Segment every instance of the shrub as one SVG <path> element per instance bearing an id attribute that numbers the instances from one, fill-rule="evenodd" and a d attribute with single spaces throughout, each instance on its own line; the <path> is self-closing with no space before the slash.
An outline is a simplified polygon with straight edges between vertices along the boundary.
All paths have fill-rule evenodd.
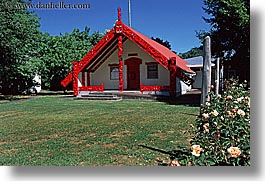
<path id="1" fill-rule="evenodd" d="M 200 116 L 197 117 L 195 124 L 191 126 L 188 132 L 191 136 L 190 143 L 190 148 L 182 150 L 175 150 L 170 165 L 174 166 L 249 166 L 250 164 L 250 92 L 246 89 L 247 83 L 240 84 L 235 80 L 230 80 L 225 83 L 225 91 L 222 96 L 220 95 L 216 95 L 212 92 L 209 93 L 210 101 L 205 103 L 202 107 Z"/>

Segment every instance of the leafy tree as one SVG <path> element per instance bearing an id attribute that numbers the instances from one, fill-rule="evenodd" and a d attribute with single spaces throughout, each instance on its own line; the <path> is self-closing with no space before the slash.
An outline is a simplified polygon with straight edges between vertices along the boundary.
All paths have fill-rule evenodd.
<path id="1" fill-rule="evenodd" d="M 71 70 L 73 61 L 77 61 L 81 60 L 94 45 L 102 38 L 102 34 L 95 32 L 92 35 L 88 35 L 90 30 L 87 26 L 83 32 L 78 29 L 74 29 L 71 34 L 67 33 L 65 35 L 55 36 L 51 36 L 47 33 L 43 35 L 42 40 L 41 53 L 42 67 L 41 71 L 42 83 L 43 88 L 54 90 L 58 90 L 61 89 L 60 82 Z"/>
<path id="2" fill-rule="evenodd" d="M 157 42 L 171 50 L 171 46 L 169 42 L 166 40 L 162 40 L 162 39 L 157 37 L 155 38 L 156 37 L 151 37 L 151 39 Z"/>
<path id="3" fill-rule="evenodd" d="M 1 37 L 0 46 L 0 92 L 4 94 L 13 94 L 17 93 L 22 90 L 26 87 L 33 85 L 33 79 L 35 75 L 39 73 L 38 69 L 40 62 L 38 56 L 38 49 L 40 42 L 39 20 L 37 16 L 31 12 L 29 12 L 25 9 L 21 8 L 16 8 L 19 4 L 26 3 L 22 0 L 12 0 L 8 1 L 0 1 L 0 39 Z"/>
<path id="4" fill-rule="evenodd" d="M 211 25 L 211 29 L 209 32 L 201 31 L 196 34 L 202 40 L 206 35 L 210 35 L 212 43 L 212 49 L 213 55 L 224 57 L 228 60 L 231 60 L 235 58 L 239 59 L 242 61 L 249 62 L 250 52 L 250 0 L 204 0 L 204 5 L 203 9 L 211 18 L 204 18 L 205 22 Z"/>
<path id="5" fill-rule="evenodd" d="M 198 48 L 197 47 L 193 48 L 190 50 L 184 53 L 180 53 L 179 56 L 184 59 L 190 58 L 198 56 L 203 56 L 203 48 L 202 46 Z"/>

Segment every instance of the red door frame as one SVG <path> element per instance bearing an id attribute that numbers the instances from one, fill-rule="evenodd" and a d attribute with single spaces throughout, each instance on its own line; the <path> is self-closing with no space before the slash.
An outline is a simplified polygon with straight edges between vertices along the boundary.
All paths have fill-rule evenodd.
<path id="1" fill-rule="evenodd" d="M 135 90 L 139 90 L 140 88 L 140 64 L 142 64 L 142 60 L 138 58 L 132 57 L 134 58 L 130 58 L 126 60 L 125 61 L 125 65 L 127 65 L 127 89 Z"/>

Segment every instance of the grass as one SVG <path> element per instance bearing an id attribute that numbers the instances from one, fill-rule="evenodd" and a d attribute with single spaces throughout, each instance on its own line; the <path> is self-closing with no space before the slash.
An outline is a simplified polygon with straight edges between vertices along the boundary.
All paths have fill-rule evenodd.
<path id="1" fill-rule="evenodd" d="M 149 165 L 147 166 L 157 165 L 156 158 L 165 159 L 169 156 L 138 146 L 143 145 L 168 151 L 175 149 L 180 146 L 184 146 L 188 144 L 187 137 L 183 133 L 195 119 L 199 112 L 199 108 L 195 107 L 180 105 L 170 105 L 164 102 L 136 100 L 108 101 L 80 101 L 60 96 L 42 96 L 42 97 L 4 104 L 0 104 L 0 165 L 13 165 L 20 166 L 24 165 L 37 166 L 75 166 L 79 165 L 100 166 L 114 165 L 121 166 Z"/>

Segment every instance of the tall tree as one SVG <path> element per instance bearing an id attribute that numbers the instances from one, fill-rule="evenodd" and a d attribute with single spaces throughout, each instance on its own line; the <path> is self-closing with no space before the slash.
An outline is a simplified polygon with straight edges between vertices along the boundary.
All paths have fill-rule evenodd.
<path id="1" fill-rule="evenodd" d="M 205 22 L 210 24 L 211 28 L 210 32 L 200 32 L 198 36 L 202 39 L 207 35 L 211 35 L 212 45 L 212 50 L 215 55 L 225 57 L 229 59 L 240 53 L 242 58 L 243 55 L 245 61 L 249 60 L 250 44 L 250 4 L 249 0 L 204 0 L 205 7 L 203 7 L 204 11 L 211 17 L 209 18 L 204 18 Z"/>
<path id="2" fill-rule="evenodd" d="M 25 4 L 24 0 L 12 0 L 8 1 L 0 1 L 0 39 L 1 37 L 0 46 L 0 93 L 8 94 L 12 94 L 17 93 L 21 90 L 28 86 L 33 85 L 33 79 L 36 74 L 38 74 L 38 69 L 40 62 L 38 56 L 38 47 L 40 43 L 39 18 L 34 14 L 22 8 L 17 5 Z"/>

